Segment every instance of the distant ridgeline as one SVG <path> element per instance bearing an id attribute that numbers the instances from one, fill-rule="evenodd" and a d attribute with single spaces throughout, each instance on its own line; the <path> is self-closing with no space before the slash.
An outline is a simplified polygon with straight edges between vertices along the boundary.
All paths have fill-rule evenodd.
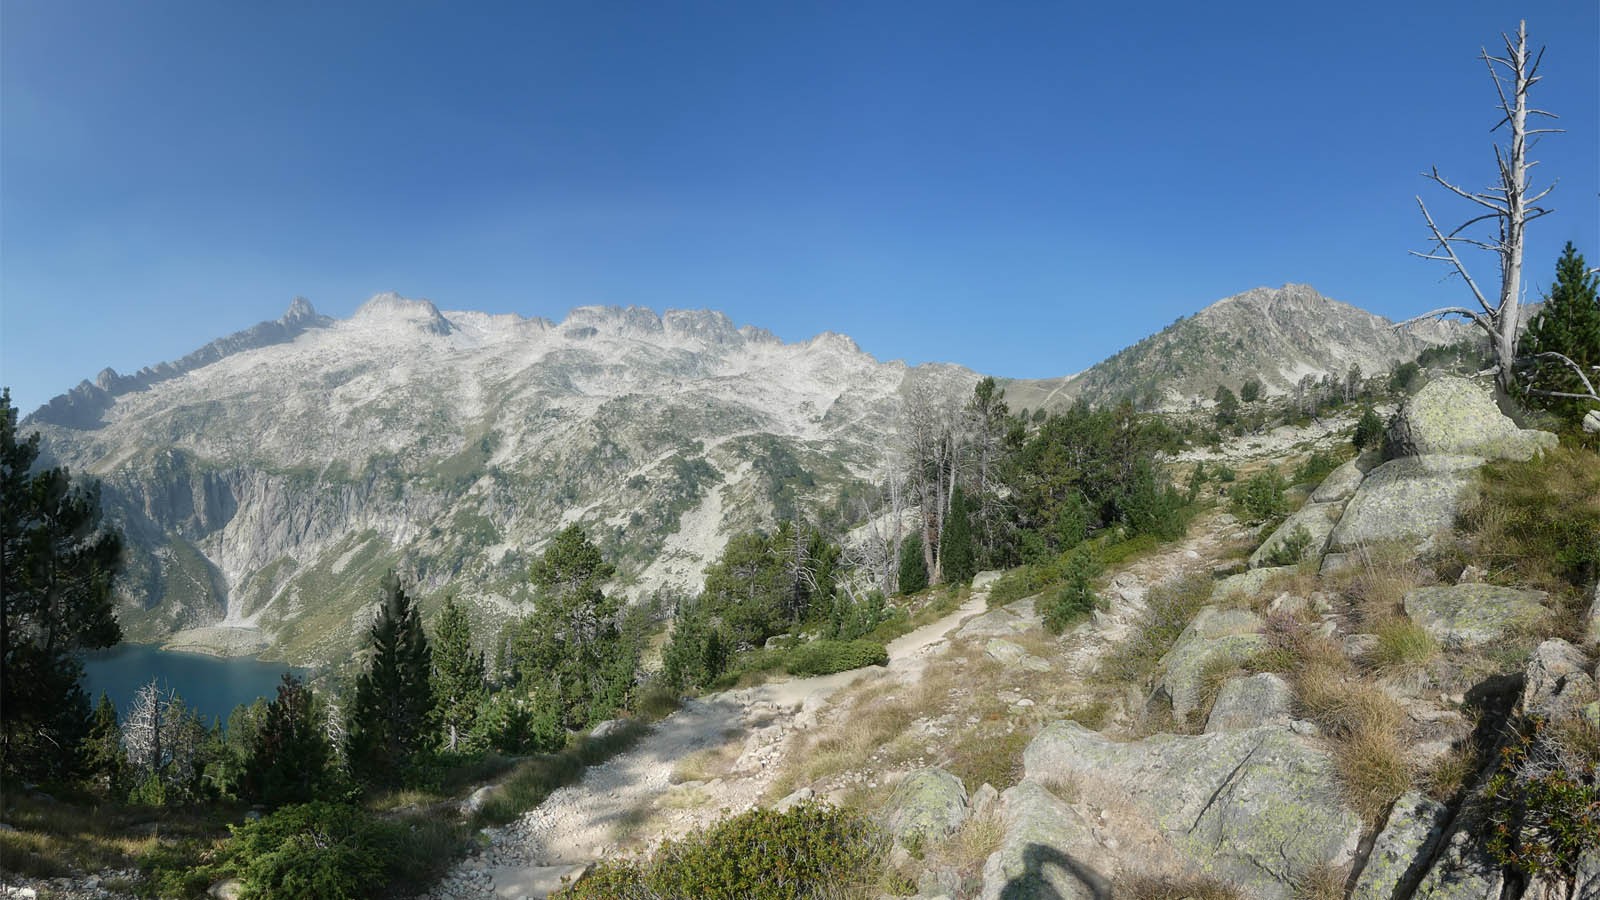
<path id="1" fill-rule="evenodd" d="M 239 352 L 291 341 L 307 329 L 325 327 L 335 320 L 319 314 L 305 298 L 296 298 L 283 316 L 274 321 L 266 321 L 214 341 L 174 362 L 164 362 L 141 369 L 133 375 L 122 375 L 108 367 L 102 370 L 93 382 L 85 380 L 67 392 L 56 396 L 25 419 L 24 424 L 48 423 L 75 428 L 92 428 L 117 397 L 130 392 L 144 390 L 155 384 L 184 374 Z"/>

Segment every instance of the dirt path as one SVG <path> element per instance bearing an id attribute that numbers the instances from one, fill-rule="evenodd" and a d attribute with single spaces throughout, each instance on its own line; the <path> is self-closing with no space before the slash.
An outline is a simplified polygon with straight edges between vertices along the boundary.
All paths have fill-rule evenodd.
<path id="1" fill-rule="evenodd" d="M 671 792 L 683 796 L 694 791 L 692 808 L 679 810 L 664 821 L 657 821 L 644 842 L 650 844 L 721 816 L 724 810 L 737 812 L 754 806 L 777 773 L 777 758 L 789 733 L 810 726 L 831 695 L 863 675 L 861 671 L 780 681 L 692 700 L 658 724 L 632 749 L 588 771 L 580 783 L 556 790 L 539 806 L 503 828 L 486 830 L 491 846 L 480 855 L 461 863 L 431 894 L 437 898 L 541 898 L 588 863 L 615 853 L 619 844 L 659 811 Z M 950 633 L 986 608 L 988 590 L 979 588 L 958 610 L 889 642 L 887 672 L 904 679 L 917 678 Z M 686 756 L 719 749 L 738 754 L 729 777 L 673 785 L 673 770 Z"/>

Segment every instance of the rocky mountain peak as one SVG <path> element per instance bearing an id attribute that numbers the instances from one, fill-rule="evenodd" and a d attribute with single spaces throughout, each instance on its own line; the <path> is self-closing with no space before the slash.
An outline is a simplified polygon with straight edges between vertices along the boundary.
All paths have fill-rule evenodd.
<path id="1" fill-rule="evenodd" d="M 290 326 L 312 322 L 318 318 L 316 311 L 312 305 L 306 298 L 297 296 L 293 300 L 285 313 L 278 319 L 279 325 Z"/>
<path id="2" fill-rule="evenodd" d="M 360 306 L 352 316 L 350 321 L 375 324 L 400 324 L 414 326 L 425 332 L 438 335 L 448 335 L 453 329 L 450 323 L 430 300 L 406 298 L 395 292 L 384 292 L 375 295 Z"/>

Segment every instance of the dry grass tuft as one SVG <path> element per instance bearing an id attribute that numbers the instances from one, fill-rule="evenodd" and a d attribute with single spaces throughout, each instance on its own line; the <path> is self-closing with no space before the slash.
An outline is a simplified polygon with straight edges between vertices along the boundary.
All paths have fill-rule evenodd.
<path id="1" fill-rule="evenodd" d="M 1375 632 L 1378 641 L 1366 661 L 1374 670 L 1384 675 L 1404 674 L 1421 670 L 1440 653 L 1438 645 L 1425 629 L 1408 619 L 1396 618 L 1378 625 Z"/>
<path id="2" fill-rule="evenodd" d="M 1323 863 L 1313 866 L 1300 876 L 1294 885 L 1294 900 L 1342 900 L 1345 895 L 1345 888 L 1349 873 L 1343 869 Z"/>

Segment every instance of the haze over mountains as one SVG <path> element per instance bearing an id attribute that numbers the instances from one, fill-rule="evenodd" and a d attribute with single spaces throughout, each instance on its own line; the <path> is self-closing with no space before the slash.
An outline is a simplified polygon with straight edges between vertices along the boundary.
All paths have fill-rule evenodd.
<path id="1" fill-rule="evenodd" d="M 226 653 L 260 653 L 308 663 L 336 658 L 358 639 L 378 576 L 393 566 L 435 597 L 454 590 L 486 621 L 510 616 L 525 598 L 527 565 L 547 537 L 566 523 L 581 521 L 620 570 L 621 587 L 634 595 L 670 585 L 691 590 L 730 534 L 797 515 L 848 518 L 855 510 L 841 500 L 890 465 L 903 392 L 920 380 L 953 397 L 968 395 L 979 374 L 956 366 L 879 362 L 841 334 L 788 343 L 715 312 L 583 307 L 560 321 L 437 309 L 431 302 L 380 293 L 345 320 L 329 319 L 298 298 L 283 317 L 213 342 L 182 359 L 123 376 L 108 369 L 40 408 L 26 422 L 43 432 L 48 457 L 104 480 L 104 503 L 130 544 L 121 618 L 129 638 Z M 1228 297 L 1072 378 L 1006 384 L 1013 409 L 1148 397 L 1175 406 L 1258 374 L 1272 392 L 1286 389 L 1305 374 L 1376 372 L 1462 334 L 1450 326 L 1397 335 L 1382 318 L 1292 284 Z"/>

